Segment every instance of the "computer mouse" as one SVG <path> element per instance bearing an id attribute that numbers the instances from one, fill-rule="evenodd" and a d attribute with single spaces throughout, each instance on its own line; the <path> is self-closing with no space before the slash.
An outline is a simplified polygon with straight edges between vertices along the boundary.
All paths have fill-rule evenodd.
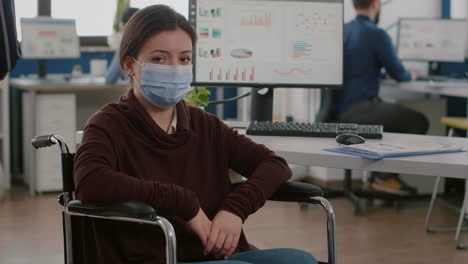
<path id="1" fill-rule="evenodd" d="M 365 139 L 362 137 L 356 134 L 348 133 L 342 133 L 344 134 L 339 134 L 336 138 L 336 142 L 340 144 L 346 145 L 359 144 L 365 143 Z"/>

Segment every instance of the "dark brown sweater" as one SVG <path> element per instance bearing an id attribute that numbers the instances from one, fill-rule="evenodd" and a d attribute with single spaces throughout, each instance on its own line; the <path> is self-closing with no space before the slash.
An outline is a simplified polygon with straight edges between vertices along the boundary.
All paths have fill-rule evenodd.
<path id="1" fill-rule="evenodd" d="M 104 204 L 123 201 L 142 201 L 154 207 L 159 215 L 167 218 L 173 223 L 177 237 L 178 260 L 182 261 L 209 260 L 213 256 L 203 257 L 203 247 L 198 237 L 184 227 L 184 223 L 193 218 L 201 207 L 211 220 L 219 210 L 226 210 L 237 215 L 244 221 L 251 214 L 258 210 L 279 186 L 290 178 L 291 172 L 284 160 L 262 145 L 257 144 L 223 124 L 218 118 L 199 109 L 189 106 L 182 102 L 177 105 L 177 129 L 175 134 L 169 135 L 154 122 L 131 91 L 118 102 L 106 105 L 91 118 L 84 129 L 83 141 L 76 155 L 74 174 L 77 198 L 85 203 Z M 75 221 L 79 239 L 75 239 L 76 246 L 81 247 L 86 257 L 80 263 L 164 263 L 164 239 L 158 227 L 101 220 L 80 219 Z M 229 168 L 247 177 L 247 183 L 234 189 L 231 188 L 228 172 Z M 246 238 L 242 233 L 237 251 L 244 251 L 248 249 Z"/>

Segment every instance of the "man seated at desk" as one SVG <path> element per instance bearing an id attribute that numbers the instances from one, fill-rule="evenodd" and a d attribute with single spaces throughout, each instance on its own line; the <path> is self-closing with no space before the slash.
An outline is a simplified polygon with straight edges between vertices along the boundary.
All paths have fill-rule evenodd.
<path id="1" fill-rule="evenodd" d="M 344 82 L 343 89 L 337 92 L 335 99 L 337 104 L 335 111 L 335 118 L 342 122 L 346 122 L 362 124 L 374 124 L 383 125 L 385 132 L 424 134 L 428 131 L 429 124 L 428 120 L 423 114 L 400 105 L 384 102 L 378 95 L 382 67 L 394 79 L 401 82 L 416 80 L 417 72 L 411 70 L 407 71 L 398 58 L 390 37 L 385 31 L 377 27 L 379 19 L 381 0 L 352 0 L 358 15 L 354 20 L 345 25 L 344 36 Z M 406 184 L 395 174 L 373 172 L 368 185 L 377 190 L 403 195 L 414 194 L 416 189 Z"/>

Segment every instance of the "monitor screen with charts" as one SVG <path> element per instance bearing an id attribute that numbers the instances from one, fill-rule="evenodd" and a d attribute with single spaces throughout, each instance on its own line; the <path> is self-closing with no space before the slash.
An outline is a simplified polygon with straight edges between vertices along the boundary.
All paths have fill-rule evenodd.
<path id="1" fill-rule="evenodd" d="M 21 41 L 22 54 L 24 58 L 35 59 L 48 59 L 71 58 L 76 58 L 80 57 L 79 45 L 79 41 L 76 30 L 75 20 L 71 19 L 54 19 L 46 17 L 39 17 L 37 18 L 21 18 L 21 27 L 22 43 Z"/>
<path id="2" fill-rule="evenodd" d="M 400 20 L 399 24 L 398 43 L 398 54 L 401 59 L 408 60 L 433 61 L 438 62 L 465 62 L 465 52 L 467 36 L 467 25 L 465 20 L 435 19 L 414 18 L 410 19 L 406 18 Z"/>
<path id="3" fill-rule="evenodd" d="M 189 19 L 196 29 L 198 36 L 198 40 L 194 50 L 194 84 L 205 85 L 267 87 L 340 87 L 343 81 L 343 0 L 190 0 Z"/>

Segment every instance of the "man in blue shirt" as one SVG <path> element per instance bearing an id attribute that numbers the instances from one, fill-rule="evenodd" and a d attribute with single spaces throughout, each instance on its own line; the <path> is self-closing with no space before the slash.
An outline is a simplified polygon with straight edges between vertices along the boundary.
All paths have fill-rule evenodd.
<path id="1" fill-rule="evenodd" d="M 354 20 L 345 25 L 344 36 L 344 83 L 342 91 L 338 91 L 335 99 L 337 103 L 336 116 L 339 121 L 363 124 L 376 124 L 383 125 L 386 132 L 425 134 L 429 126 L 428 120 L 423 114 L 403 106 L 382 101 L 378 95 L 382 67 L 388 75 L 399 82 L 406 82 L 416 79 L 417 75 L 416 71 L 407 71 L 398 58 L 390 37 L 385 31 L 377 27 L 378 20 L 380 13 L 380 0 L 352 0 L 358 15 Z M 371 186 L 379 190 L 405 195 L 416 192 L 415 188 L 409 186 L 400 180 L 396 174 L 373 173 L 371 179 Z"/>

